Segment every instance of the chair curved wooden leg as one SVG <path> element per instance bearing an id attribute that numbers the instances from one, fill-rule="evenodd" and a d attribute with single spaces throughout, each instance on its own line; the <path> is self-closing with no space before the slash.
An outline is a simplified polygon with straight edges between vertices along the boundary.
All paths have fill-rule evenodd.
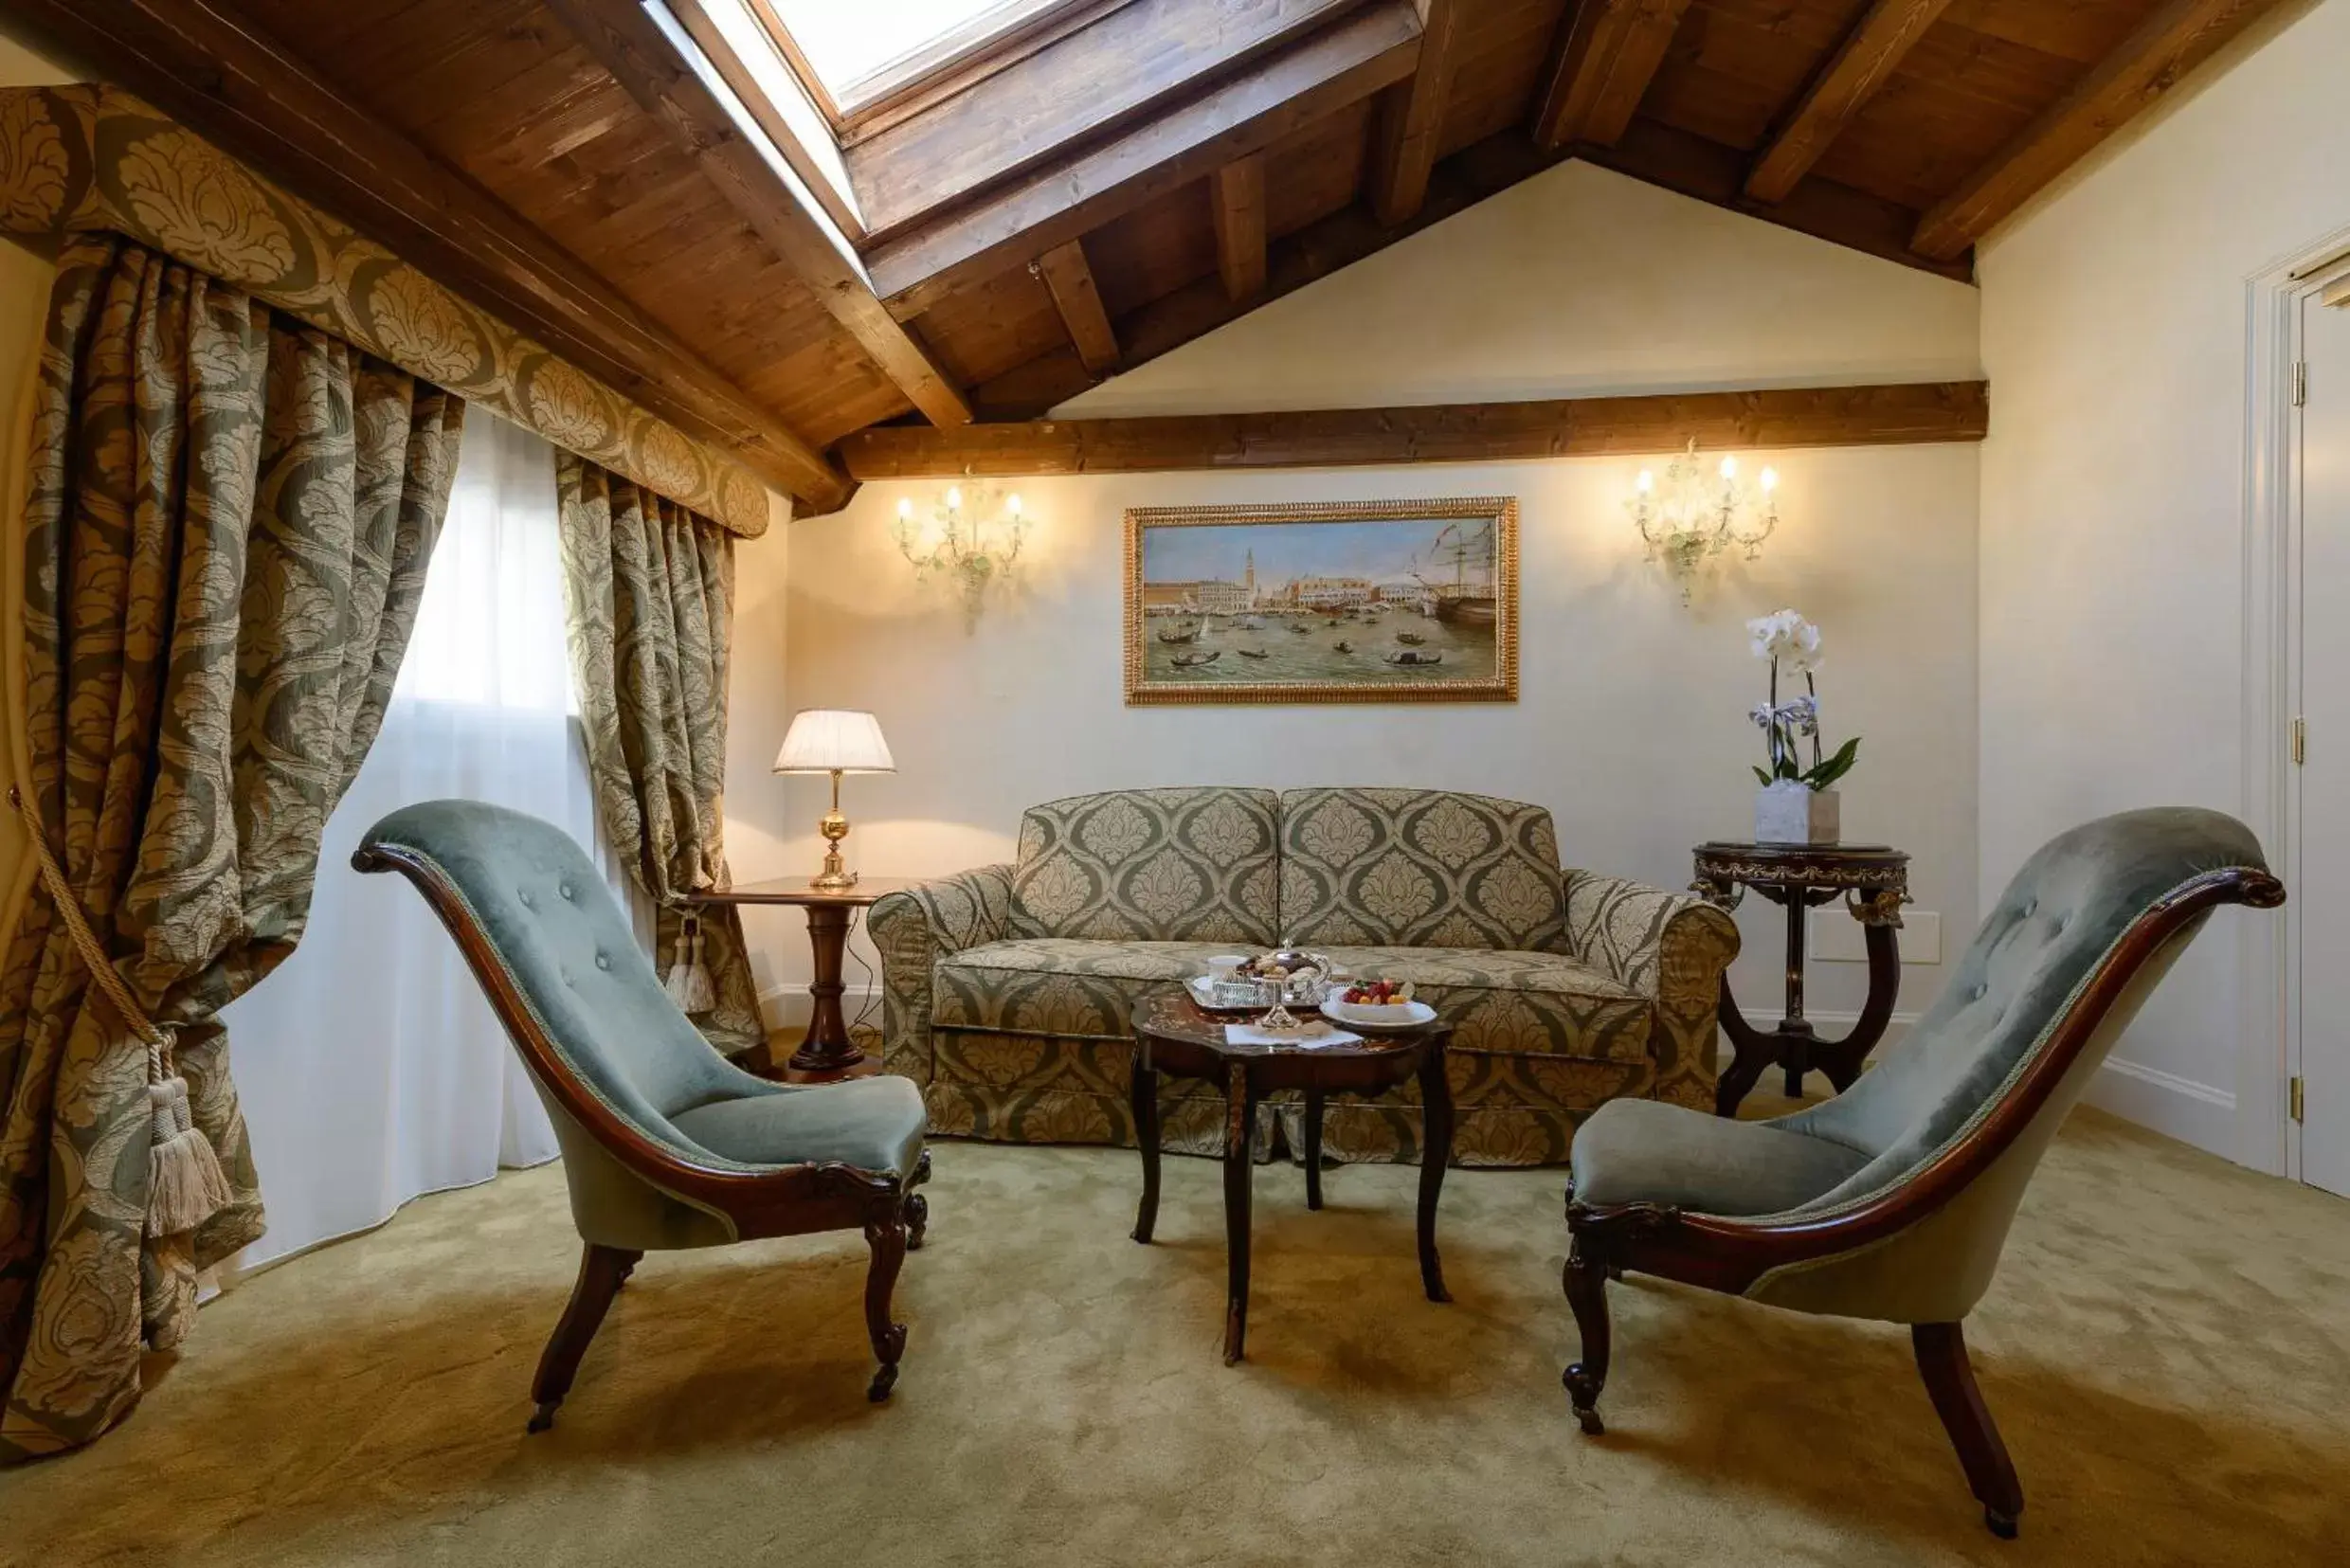
<path id="1" fill-rule="evenodd" d="M 1913 1325 L 1913 1350 L 1930 1399 L 1957 1452 L 1975 1497 L 1982 1504 L 1986 1526 L 2000 1539 L 2015 1539 L 2024 1501 L 2017 1474 L 1973 1376 L 1959 1323 Z"/>
<path id="2" fill-rule="evenodd" d="M 909 1234 L 902 1212 L 868 1221 L 864 1231 L 872 1253 L 864 1299 L 867 1326 L 876 1358 L 880 1363 L 868 1388 L 869 1401 L 880 1402 L 888 1398 L 896 1379 L 907 1333 L 905 1326 L 891 1320 L 892 1293 L 908 1247 Z"/>
<path id="3" fill-rule="evenodd" d="M 904 1217 L 907 1229 L 907 1248 L 909 1252 L 922 1250 L 926 1236 L 929 1209 L 927 1198 L 915 1190 L 930 1179 L 931 1171 L 931 1154 L 927 1148 L 922 1154 L 913 1174 L 907 1183 L 907 1195 L 904 1200 Z"/>
<path id="4" fill-rule="evenodd" d="M 525 1429 L 534 1434 L 551 1427 L 555 1411 L 567 1396 L 585 1353 L 601 1325 L 612 1299 L 642 1255 L 641 1252 L 589 1244 L 585 1252 L 575 1287 L 565 1310 L 544 1350 L 534 1377 L 532 1392 L 535 1409 Z"/>
<path id="5" fill-rule="evenodd" d="M 1611 1328 L 1605 1296 L 1609 1266 L 1587 1252 L 1580 1237 L 1572 1243 L 1562 1280 L 1582 1338 L 1582 1358 L 1565 1368 L 1562 1380 L 1584 1433 L 1601 1435 L 1605 1426 L 1595 1409 L 1608 1373 L 1611 1349 Z"/>

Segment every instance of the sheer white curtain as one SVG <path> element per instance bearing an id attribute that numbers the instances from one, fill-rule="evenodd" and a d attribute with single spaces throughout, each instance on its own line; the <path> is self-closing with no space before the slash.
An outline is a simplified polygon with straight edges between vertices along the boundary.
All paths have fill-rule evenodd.
<path id="1" fill-rule="evenodd" d="M 269 1231 L 224 1271 L 231 1275 L 377 1223 L 418 1195 L 489 1180 L 501 1167 L 543 1162 L 557 1153 L 551 1129 L 507 1039 L 450 938 L 404 878 L 353 873 L 349 858 L 368 826 L 400 804 L 454 795 L 509 805 L 556 822 L 592 849 L 618 891 L 624 883 L 598 831 L 567 658 L 553 451 L 544 441 L 476 408 L 468 412 L 449 512 L 431 563 L 416 626 L 378 741 L 325 830 L 312 918 L 294 956 L 222 1016 L 269 1216 Z"/>

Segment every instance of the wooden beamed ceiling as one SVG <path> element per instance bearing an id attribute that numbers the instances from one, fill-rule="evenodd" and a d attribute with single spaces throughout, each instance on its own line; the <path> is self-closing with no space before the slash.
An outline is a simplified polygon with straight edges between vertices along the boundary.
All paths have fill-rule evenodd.
<path id="1" fill-rule="evenodd" d="M 736 122 L 725 82 L 744 78 L 630 0 L 21 0 L 9 9 L 75 61 L 125 84 L 800 498 L 804 512 L 838 506 L 855 479 L 828 451 L 867 427 L 914 420 L 939 427 L 873 439 L 955 451 L 962 422 L 1023 420 L 1569 157 L 1584 160 L 1835 243 L 1963 279 L 1979 239 L 2278 0 L 1136 0 L 985 78 L 981 87 L 854 138 L 844 154 L 869 232 L 850 246 L 755 127 Z"/>

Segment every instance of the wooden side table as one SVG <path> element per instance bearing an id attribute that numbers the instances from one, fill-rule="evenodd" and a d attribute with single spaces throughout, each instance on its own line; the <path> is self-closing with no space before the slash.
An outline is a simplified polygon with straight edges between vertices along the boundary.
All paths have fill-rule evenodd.
<path id="1" fill-rule="evenodd" d="M 787 1062 L 787 1077 L 794 1082 L 824 1082 L 873 1070 L 874 1063 L 851 1038 L 841 1004 L 845 944 L 855 911 L 871 906 L 883 896 L 916 885 L 911 880 L 865 877 L 849 890 L 815 889 L 809 878 L 798 876 L 690 893 L 688 902 L 708 906 L 789 905 L 805 908 L 813 957 L 812 1009 L 807 1037 Z"/>
<path id="2" fill-rule="evenodd" d="M 1893 1010 L 1900 980 L 1897 936 L 1901 906 L 1907 901 L 1907 854 L 1883 845 L 1844 844 L 1816 845 L 1712 841 L 1696 846 L 1691 891 L 1726 910 L 1735 909 L 1747 887 L 1787 910 L 1784 1017 L 1768 1032 L 1751 1026 L 1733 999 L 1726 973 L 1720 983 L 1720 1018 L 1736 1054 L 1717 1086 L 1716 1113 L 1729 1118 L 1768 1066 L 1782 1067 L 1786 1095 L 1798 1097 L 1805 1074 L 1817 1066 L 1840 1093 L 1857 1078 L 1868 1053 L 1882 1036 Z M 1821 1039 L 1803 1014 L 1808 910 L 1841 898 L 1864 928 L 1870 983 L 1866 1002 L 1853 1029 L 1840 1040 Z"/>

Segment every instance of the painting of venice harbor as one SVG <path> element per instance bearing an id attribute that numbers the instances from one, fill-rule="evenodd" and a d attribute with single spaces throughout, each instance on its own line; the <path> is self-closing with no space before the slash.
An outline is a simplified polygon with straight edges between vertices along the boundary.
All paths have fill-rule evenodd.
<path id="1" fill-rule="evenodd" d="M 1516 511 L 1512 498 L 1478 498 L 1277 507 L 1138 510 L 1128 513 L 1127 667 L 1129 703 L 1289 703 L 1340 701 L 1514 700 L 1516 694 Z"/>

